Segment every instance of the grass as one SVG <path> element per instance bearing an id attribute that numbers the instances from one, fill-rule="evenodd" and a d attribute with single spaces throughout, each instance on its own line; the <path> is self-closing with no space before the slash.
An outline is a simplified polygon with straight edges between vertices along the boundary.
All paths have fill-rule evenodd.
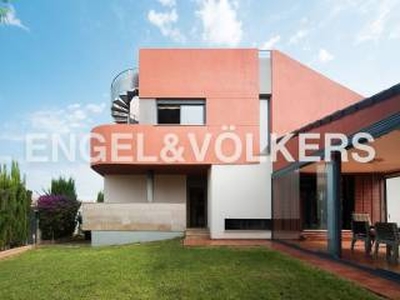
<path id="1" fill-rule="evenodd" d="M 262 248 L 241 249 L 235 248 L 183 248 L 178 240 L 125 246 L 92 248 L 85 246 L 70 247 L 66 246 L 46 246 L 25 253 L 20 256 L 0 261 L 0 299 L 183 299 L 335 299 L 377 299 L 374 295 L 348 282 L 322 271 L 310 267 L 298 261 L 273 251 Z"/>

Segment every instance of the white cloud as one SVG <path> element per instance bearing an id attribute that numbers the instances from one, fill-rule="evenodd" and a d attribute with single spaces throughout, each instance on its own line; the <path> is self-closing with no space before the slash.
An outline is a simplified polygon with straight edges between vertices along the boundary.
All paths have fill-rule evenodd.
<path id="1" fill-rule="evenodd" d="M 83 135 L 89 133 L 92 126 L 96 124 L 95 120 L 98 119 L 104 120 L 106 116 L 105 114 L 106 102 L 100 103 L 90 103 L 83 105 L 78 103 L 69 105 L 65 107 L 57 107 L 49 109 L 43 109 L 30 112 L 19 119 L 12 122 L 3 122 L 0 126 L 0 141 L 15 142 L 24 142 L 26 138 L 26 134 L 32 133 L 57 134 L 61 134 L 74 133 L 78 135 Z"/>
<path id="2" fill-rule="evenodd" d="M 385 28 L 388 18 L 390 10 L 386 5 L 382 5 L 375 19 L 367 23 L 366 25 L 357 36 L 356 41 L 358 43 L 371 40 L 378 40 L 382 34 Z"/>
<path id="3" fill-rule="evenodd" d="M 11 133 L 13 132 L 2 131 L 4 132 L 0 133 L 0 140 L 2 140 L 12 142 L 21 142 L 25 140 L 25 136 L 21 134 Z"/>
<path id="4" fill-rule="evenodd" d="M 264 49 L 268 50 L 274 48 L 275 45 L 281 40 L 281 36 L 280 35 L 276 35 L 272 37 L 261 46 L 261 49 Z"/>
<path id="5" fill-rule="evenodd" d="M 27 31 L 29 31 L 29 28 L 23 24 L 21 20 L 17 17 L 15 9 L 12 5 L 9 5 L 8 7 L 8 11 L 4 18 L 3 17 L 2 24 L 3 24 L 7 26 L 13 26 L 18 27 Z"/>
<path id="6" fill-rule="evenodd" d="M 203 28 L 203 39 L 210 44 L 232 46 L 237 46 L 241 41 L 243 33 L 242 26 L 242 22 L 238 19 L 237 14 L 238 6 L 237 2 L 234 2 L 226 0 L 204 0 L 199 3 L 199 10 L 196 11 L 196 15 L 200 18 Z"/>
<path id="7" fill-rule="evenodd" d="M 90 164 L 78 162 L 70 163 L 32 163 L 20 162 L 22 172 L 26 175 L 26 180 L 27 188 L 33 191 L 35 195 L 43 194 L 43 190 L 48 189 L 51 183 L 51 178 L 57 178 L 61 176 L 66 177 L 72 177 L 75 181 L 78 197 L 79 200 L 86 201 L 96 201 L 96 196 L 98 191 L 103 190 L 103 181 L 102 177 L 90 168 Z"/>
<path id="8" fill-rule="evenodd" d="M 91 127 L 97 124 L 91 118 L 96 119 L 104 117 L 105 109 L 108 103 L 90 103 L 84 104 L 76 103 L 61 107 L 57 107 L 49 109 L 44 109 L 31 112 L 24 118 L 16 119 L 11 123 L 3 122 L 0 126 L 0 140 L 10 146 L 0 151 L 0 163 L 10 163 L 13 158 L 20 162 L 22 171 L 26 176 L 28 188 L 34 191 L 42 192 L 44 188 L 48 188 L 52 178 L 60 176 L 72 176 L 76 181 L 78 195 L 80 200 L 94 200 L 98 191 L 102 189 L 102 178 L 90 168 L 90 163 L 86 162 L 88 154 L 88 143 L 84 144 L 84 148 L 81 149 L 81 142 L 80 138 L 86 136 L 90 131 Z M 72 161 L 65 158 L 61 151 L 58 160 L 53 162 L 49 156 L 50 161 L 45 163 L 33 162 L 27 162 L 25 157 L 26 149 L 26 133 L 36 133 L 45 134 L 49 139 L 51 134 L 60 134 L 65 143 L 71 143 L 71 138 L 77 137 L 76 144 L 73 150 L 76 155 Z M 46 150 L 40 151 L 38 155 L 51 155 L 50 140 L 45 140 Z M 72 135 L 63 135 L 72 133 Z"/>
<path id="9" fill-rule="evenodd" d="M 326 63 L 334 59 L 334 56 L 329 52 L 325 49 L 320 48 L 318 55 L 318 60 L 322 63 Z"/>
<path id="10" fill-rule="evenodd" d="M 84 130 L 88 130 L 88 128 L 92 123 L 92 116 L 101 114 L 107 105 L 104 103 L 89 103 L 84 106 L 77 104 L 68 105 L 66 108 L 58 108 L 35 111 L 28 115 L 29 129 L 36 132 L 65 133 L 75 132 L 79 129 Z"/>
<path id="11" fill-rule="evenodd" d="M 76 182 L 77 192 L 80 200 L 90 201 L 95 199 L 97 192 L 102 189 L 102 178 L 91 169 L 89 163 L 83 155 L 88 155 L 88 150 L 84 150 L 85 154 L 81 154 L 80 143 L 79 138 L 89 133 L 91 128 L 95 124 L 91 118 L 95 119 L 101 116 L 105 111 L 107 104 L 103 103 L 73 104 L 63 107 L 34 111 L 29 115 L 27 124 L 28 132 L 51 134 L 55 133 L 62 134 L 74 134 L 78 139 L 77 145 L 74 149 L 76 154 L 76 160 L 64 160 L 62 154 L 58 161 L 45 163 L 25 162 L 23 158 L 18 160 L 25 164 L 23 170 L 26 174 L 27 178 L 27 187 L 33 190 L 41 192 L 44 188 L 48 188 L 52 178 L 60 176 L 72 176 Z M 62 140 L 67 141 L 72 136 L 64 135 Z M 49 153 L 46 150 L 44 156 Z"/>
<path id="12" fill-rule="evenodd" d="M 161 5 L 165 6 L 172 7 L 176 6 L 176 1 L 174 0 L 157 0 L 159 1 Z"/>
<path id="13" fill-rule="evenodd" d="M 150 22 L 161 30 L 162 35 L 168 37 L 177 42 L 183 42 L 185 39 L 184 35 L 180 31 L 175 25 L 177 22 L 179 17 L 177 13 L 175 8 L 167 12 L 157 12 L 153 10 L 150 10 L 147 17 Z"/>
<path id="14" fill-rule="evenodd" d="M 398 26 L 398 27 L 392 30 L 389 35 L 389 39 L 400 39 L 400 26 Z"/>
<path id="15" fill-rule="evenodd" d="M 357 44 L 368 41 L 373 41 L 377 42 L 379 40 L 387 33 L 389 38 L 393 38 L 393 31 L 388 34 L 388 28 L 393 27 L 393 23 L 398 23 L 400 15 L 398 12 L 400 8 L 398 2 L 391 0 L 383 0 L 373 3 L 377 5 L 375 6 L 370 5 L 368 12 L 369 12 L 369 15 L 373 15 L 373 19 L 367 21 L 367 22 L 357 35 L 355 42 Z M 392 20 L 392 24 L 388 24 L 391 22 Z"/>
<path id="16" fill-rule="evenodd" d="M 90 112 L 96 114 L 102 113 L 104 110 L 106 106 L 106 103 L 102 102 L 104 103 L 97 104 L 91 103 L 86 105 L 86 109 Z"/>
<path id="17" fill-rule="evenodd" d="M 171 24 L 171 23 L 175 23 L 178 19 L 178 16 L 175 9 L 174 9 L 169 12 L 157 12 L 153 10 L 150 10 L 148 14 L 148 18 L 150 22 L 161 29 L 162 29 Z"/>
<path id="18" fill-rule="evenodd" d="M 287 42 L 291 45 L 297 44 L 299 42 L 309 34 L 308 30 L 302 29 L 300 29 L 293 35 L 289 38 L 289 42 Z"/>

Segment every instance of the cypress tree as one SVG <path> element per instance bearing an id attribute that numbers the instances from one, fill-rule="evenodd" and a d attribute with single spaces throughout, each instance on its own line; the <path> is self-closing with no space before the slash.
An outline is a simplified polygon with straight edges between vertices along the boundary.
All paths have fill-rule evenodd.
<path id="1" fill-rule="evenodd" d="M 11 165 L 11 169 L 9 172 L 6 165 L 0 168 L 0 249 L 6 249 L 26 244 L 29 232 L 29 216 L 31 200 L 31 193 L 25 189 L 25 180 L 21 178 L 20 170 L 17 162 L 13 161 Z"/>

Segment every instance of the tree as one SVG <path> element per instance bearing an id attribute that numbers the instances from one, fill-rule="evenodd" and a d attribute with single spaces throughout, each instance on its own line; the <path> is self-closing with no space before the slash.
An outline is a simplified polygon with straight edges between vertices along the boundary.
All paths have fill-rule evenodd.
<path id="1" fill-rule="evenodd" d="M 29 233 L 29 219 L 31 200 L 31 192 L 25 189 L 25 180 L 22 178 L 19 167 L 17 162 L 13 161 L 11 165 L 11 169 L 9 172 L 6 165 L 0 168 L 0 250 L 20 246 L 26 244 Z"/>
<path id="2" fill-rule="evenodd" d="M 9 13 L 10 9 L 10 4 L 9 6 L 10 0 L 0 0 L 0 23 L 2 23 L 6 21 L 7 14 Z"/>
<path id="3" fill-rule="evenodd" d="M 57 179 L 52 179 L 51 184 L 51 186 L 49 194 L 54 195 L 61 195 L 66 197 L 72 200 L 77 200 L 77 195 L 75 186 L 75 182 L 73 178 L 65 179 L 64 177 L 60 177 Z"/>

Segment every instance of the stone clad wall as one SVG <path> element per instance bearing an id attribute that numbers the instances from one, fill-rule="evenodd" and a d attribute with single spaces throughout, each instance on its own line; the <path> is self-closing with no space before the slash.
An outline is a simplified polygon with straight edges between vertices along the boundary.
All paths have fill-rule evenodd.
<path id="1" fill-rule="evenodd" d="M 99 203 L 84 203 L 82 206 L 83 226 L 83 230 L 105 231 L 109 230 L 116 231 L 184 231 L 186 227 L 186 205 L 183 203 Z"/>

